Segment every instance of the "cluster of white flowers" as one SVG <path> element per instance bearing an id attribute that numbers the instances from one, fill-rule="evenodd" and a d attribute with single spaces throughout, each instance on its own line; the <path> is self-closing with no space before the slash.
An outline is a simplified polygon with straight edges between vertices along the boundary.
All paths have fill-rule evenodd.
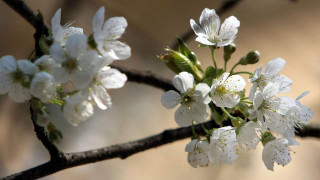
<path id="1" fill-rule="evenodd" d="M 104 18 L 105 8 L 101 7 L 94 16 L 92 24 L 93 34 L 89 38 L 83 34 L 83 28 L 71 27 L 71 23 L 67 23 L 64 27 L 60 25 L 61 13 L 61 8 L 56 12 L 51 21 L 51 34 L 54 41 L 50 47 L 50 53 L 34 60 L 34 63 L 28 60 L 17 60 L 12 56 L 5 56 L 0 59 L 0 93 L 4 94 L 8 92 L 10 98 L 17 102 L 23 102 L 35 98 L 44 103 L 60 102 L 64 116 L 72 125 L 77 125 L 82 121 L 86 120 L 93 115 L 95 105 L 99 108 L 104 110 L 112 106 L 110 97 L 107 90 L 123 87 L 127 79 L 126 75 L 108 66 L 111 63 L 115 60 L 125 60 L 131 56 L 130 47 L 118 40 L 124 32 L 127 26 L 126 18 L 120 17 L 115 17 L 108 19 L 105 23 Z M 46 121 L 39 120 L 38 124 L 42 126 L 46 126 Z M 43 116 L 48 117 L 45 111 L 39 119 Z"/>
<path id="2" fill-rule="evenodd" d="M 251 75 L 249 81 L 253 84 L 248 97 L 245 97 L 244 89 L 246 85 L 245 80 L 240 76 L 232 72 L 233 68 L 229 74 L 225 68 L 219 75 L 217 67 L 213 72 L 208 68 L 199 79 L 195 80 L 194 75 L 187 68 L 185 73 L 183 69 L 173 78 L 173 85 L 180 93 L 173 90 L 168 91 L 162 95 L 161 102 L 164 107 L 171 109 L 180 104 L 182 105 L 176 110 L 174 117 L 178 125 L 183 126 L 194 126 L 193 122 L 202 123 L 209 117 L 211 111 L 213 112 L 219 109 L 228 116 L 233 126 L 227 126 L 209 130 L 202 128 L 207 133 L 205 138 L 202 138 L 193 131 L 192 141 L 186 146 L 185 151 L 188 152 L 188 161 L 192 167 L 203 167 L 208 166 L 209 162 L 216 163 L 220 162 L 230 164 L 237 158 L 238 147 L 244 150 L 256 149 L 257 146 L 261 141 L 264 147 L 262 158 L 268 170 L 273 170 L 274 162 L 283 165 L 288 164 L 291 159 L 289 146 L 298 144 L 295 138 L 295 129 L 301 124 L 306 124 L 313 116 L 312 110 L 301 104 L 299 100 L 308 93 L 304 93 L 295 100 L 286 96 L 276 97 L 278 93 L 288 92 L 292 83 L 290 79 L 283 75 L 278 74 L 285 64 L 284 59 L 278 58 L 269 62 L 266 67 L 264 75 L 261 73 L 262 65 L 253 73 L 246 72 Z M 192 28 L 197 36 L 196 41 L 213 49 L 230 45 L 235 39 L 240 23 L 234 16 L 227 18 L 220 28 L 220 20 L 215 11 L 205 8 L 200 17 L 200 26 L 192 20 L 190 22 Z M 240 64 L 253 64 L 257 62 L 256 56 L 260 54 L 255 51 L 245 57 L 248 59 L 242 59 L 234 67 Z M 241 103 L 245 107 L 245 111 L 240 111 L 242 116 L 234 117 L 231 112 L 235 112 L 239 107 Z M 182 50 L 180 56 L 186 57 L 188 54 Z M 214 76 L 209 84 L 206 78 Z M 176 64 L 176 67 L 182 67 Z"/>

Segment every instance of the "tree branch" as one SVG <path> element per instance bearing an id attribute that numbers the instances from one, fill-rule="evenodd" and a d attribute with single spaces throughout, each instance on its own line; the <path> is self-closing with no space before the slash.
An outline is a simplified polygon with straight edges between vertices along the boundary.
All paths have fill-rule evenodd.
<path id="1" fill-rule="evenodd" d="M 243 0 L 225 0 L 221 6 L 216 10 L 217 14 L 221 16 L 222 15 L 227 12 L 227 11 L 231 9 L 241 2 Z M 186 42 L 187 41 L 189 40 L 195 35 L 193 30 L 191 29 L 190 29 L 184 33 L 180 36 L 182 40 Z M 172 46 L 172 49 L 177 50 L 178 46 L 178 44 L 175 40 Z"/>
<path id="2" fill-rule="evenodd" d="M 73 153 L 66 153 L 64 157 L 60 157 L 50 161 L 41 165 L 19 173 L 13 174 L 3 179 L 7 179 L 5 180 L 14 179 L 34 179 L 43 177 L 57 172 L 66 169 L 86 164 L 93 163 L 101 161 L 115 158 L 119 158 L 124 159 L 134 154 L 150 149 L 170 143 L 183 139 L 191 137 L 192 135 L 191 127 L 185 127 L 181 128 L 166 130 L 159 134 L 135 141 L 119 144 L 113 145 L 106 147 L 98 149 L 88 151 Z M 308 125 L 309 126 L 304 126 L 301 130 L 297 129 L 298 133 L 297 136 L 306 137 L 315 137 L 320 138 L 320 129 L 318 126 L 314 126 Z M 208 122 L 203 123 L 207 129 L 218 128 L 219 126 L 212 120 Z M 202 130 L 201 124 L 197 124 L 199 125 L 195 125 L 195 129 L 198 134 L 203 135 L 205 134 Z"/>

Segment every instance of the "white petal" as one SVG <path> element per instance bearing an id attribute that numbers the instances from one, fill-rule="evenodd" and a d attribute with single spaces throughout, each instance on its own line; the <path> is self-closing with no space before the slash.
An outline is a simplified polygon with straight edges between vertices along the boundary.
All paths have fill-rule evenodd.
<path id="1" fill-rule="evenodd" d="M 234 39 L 238 31 L 239 25 L 240 27 L 240 22 L 236 17 L 232 16 L 231 16 L 225 20 L 221 26 L 221 27 L 218 38 L 223 40 L 230 39 Z"/>
<path id="2" fill-rule="evenodd" d="M 170 90 L 168 91 L 161 96 L 161 104 L 168 109 L 171 109 L 177 106 L 181 101 L 181 95 L 175 91 L 174 90 Z"/>
<path id="3" fill-rule="evenodd" d="M 60 24 L 61 16 L 61 8 L 59 8 L 55 13 L 51 20 L 51 30 L 55 40 L 59 40 L 58 41 L 62 39 L 60 38 L 57 37 L 62 37 L 62 36 L 58 34 L 60 33 L 61 35 L 62 28 Z"/>
<path id="4" fill-rule="evenodd" d="M 113 58 L 115 60 L 124 60 L 128 59 L 131 55 L 131 47 L 126 44 L 119 41 L 109 41 L 109 42 L 104 44 L 105 47 L 104 47 L 109 56 Z"/>
<path id="5" fill-rule="evenodd" d="M 212 98 L 212 100 L 216 106 L 221 107 L 223 107 L 232 108 L 238 104 L 240 100 L 240 96 L 239 95 L 234 93 L 229 93 L 231 94 L 224 94 L 220 96 L 221 95 L 214 95 Z"/>
<path id="6" fill-rule="evenodd" d="M 276 83 L 268 83 L 264 89 L 263 90 L 262 94 L 265 100 L 266 99 L 270 99 L 279 93 L 280 88 L 280 84 Z"/>
<path id="7" fill-rule="evenodd" d="M 206 39 L 208 38 L 205 31 L 192 19 L 190 19 L 190 23 L 191 27 L 197 36 L 202 37 L 206 37 Z"/>
<path id="8" fill-rule="evenodd" d="M 75 34 L 67 40 L 65 48 L 67 53 L 68 53 L 68 56 L 73 59 L 76 59 L 82 55 L 87 49 L 87 37 L 84 35 Z"/>
<path id="9" fill-rule="evenodd" d="M 13 83 L 10 88 L 9 91 L 9 97 L 14 101 L 18 103 L 23 102 L 27 100 L 31 99 L 31 95 L 29 89 L 25 88 L 19 83 Z"/>
<path id="10" fill-rule="evenodd" d="M 305 96 L 311 93 L 309 91 L 305 91 L 307 92 L 304 92 L 295 99 L 298 100 L 299 100 Z"/>
<path id="11" fill-rule="evenodd" d="M 91 90 L 93 90 L 92 95 L 94 100 L 96 104 L 100 109 L 104 110 L 111 107 L 112 105 L 111 98 L 107 92 L 106 89 L 101 86 L 96 86 Z"/>
<path id="12" fill-rule="evenodd" d="M 263 97 L 261 91 L 257 91 L 255 94 L 253 102 L 253 105 L 255 109 L 259 109 L 260 105 L 261 106 L 263 102 Z"/>
<path id="13" fill-rule="evenodd" d="M 55 97 L 56 92 L 56 88 L 57 84 L 55 82 L 54 77 L 49 74 L 45 72 L 38 72 L 40 73 L 36 73 L 36 74 L 32 80 L 30 86 L 30 91 L 32 95 L 38 98 L 43 102 L 48 102 Z"/>
<path id="14" fill-rule="evenodd" d="M 200 123 L 206 121 L 206 120 L 210 113 L 210 109 L 208 105 L 206 104 L 193 102 L 191 105 L 191 106 L 189 111 L 191 112 L 192 120 L 197 122 Z"/>
<path id="15" fill-rule="evenodd" d="M 69 73 L 67 69 L 63 67 L 55 67 L 53 70 L 53 75 L 55 79 L 58 83 L 64 83 L 68 82 L 69 78 Z"/>
<path id="16" fill-rule="evenodd" d="M 17 63 L 14 57 L 10 55 L 6 55 L 8 56 L 2 56 L 4 57 L 0 58 L 0 72 L 5 73 L 9 73 L 13 72 L 17 70 Z"/>
<path id="17" fill-rule="evenodd" d="M 262 67 L 262 65 L 260 65 L 260 67 L 255 70 L 253 74 L 252 78 L 249 79 L 249 80 L 251 83 L 255 81 L 261 77 Z"/>
<path id="18" fill-rule="evenodd" d="M 75 70 L 74 70 L 70 76 L 71 80 L 73 84 L 76 89 L 82 89 L 89 85 L 89 84 L 91 81 L 93 77 L 92 72 L 88 71 L 81 71 L 77 69 Z"/>
<path id="19" fill-rule="evenodd" d="M 215 93 L 213 92 L 215 91 L 217 86 L 225 82 L 225 81 L 228 77 L 230 73 L 224 73 L 218 78 L 220 79 L 215 80 L 212 85 L 211 88 L 211 93 Z"/>
<path id="20" fill-rule="evenodd" d="M 185 93 L 188 89 L 193 88 L 194 84 L 194 79 L 193 75 L 187 72 L 182 72 L 180 73 L 173 78 L 173 84 L 176 89 L 183 93 Z"/>
<path id="21" fill-rule="evenodd" d="M 241 91 L 245 88 L 246 84 L 245 80 L 242 77 L 238 75 L 233 75 L 229 77 L 228 78 L 225 82 L 226 86 L 225 86 L 226 88 L 236 92 L 240 92 Z"/>
<path id="22" fill-rule="evenodd" d="M 63 35 L 64 40 L 67 40 L 68 39 L 75 34 L 83 35 L 81 34 L 83 34 L 83 30 L 82 28 L 74 27 L 67 27 L 69 28 L 65 28 L 64 31 L 64 37 Z"/>
<path id="23" fill-rule="evenodd" d="M 249 98 L 252 102 L 253 101 L 257 88 L 258 84 L 255 82 L 254 82 L 250 90 L 249 94 Z"/>
<path id="24" fill-rule="evenodd" d="M 56 43 L 54 43 L 50 48 L 50 54 L 54 60 L 60 63 L 62 63 L 66 61 L 67 60 L 64 50 L 61 46 Z"/>
<path id="25" fill-rule="evenodd" d="M 208 104 L 211 100 L 210 96 L 209 98 L 209 93 L 211 89 L 210 88 L 207 84 L 203 83 L 198 83 L 200 84 L 197 84 L 195 88 L 195 92 L 194 93 L 198 95 L 200 97 L 201 97 L 199 100 L 206 104 Z"/>
<path id="26" fill-rule="evenodd" d="M 115 40 L 121 37 L 121 36 L 124 32 L 128 24 L 127 23 L 126 19 L 123 17 L 113 17 L 109 19 L 105 22 L 103 29 L 103 32 L 107 34 L 106 38 L 108 39 L 106 40 Z"/>
<path id="27" fill-rule="evenodd" d="M 206 28 L 210 29 L 210 32 L 214 32 L 212 33 L 217 34 L 220 26 L 220 19 L 218 15 L 216 13 L 214 9 L 210 9 L 206 8 L 202 11 L 199 21 L 202 28 L 208 27 Z M 207 31 L 206 33 L 208 33 Z"/>
<path id="28" fill-rule="evenodd" d="M 280 71 L 281 70 L 282 70 L 286 62 L 286 61 L 281 58 L 277 58 L 269 62 L 268 63 L 265 69 L 265 74 L 268 75 L 274 75 L 279 73 Z"/>
<path id="29" fill-rule="evenodd" d="M 288 92 L 290 91 L 290 87 L 292 84 L 292 80 L 287 77 L 283 75 L 281 75 L 275 74 L 277 75 L 273 75 L 270 81 L 275 83 L 279 83 L 280 85 L 279 93 L 283 93 Z"/>
<path id="30" fill-rule="evenodd" d="M 225 46 L 229 45 L 230 44 L 234 41 L 235 37 L 234 38 L 226 39 L 219 39 L 222 40 L 218 42 L 217 45 L 218 47 Z"/>
<path id="31" fill-rule="evenodd" d="M 189 110 L 189 108 L 187 106 L 181 105 L 176 111 L 174 116 L 175 118 L 176 123 L 180 126 L 184 127 L 186 126 L 190 126 L 192 123 L 193 112 Z"/>
<path id="32" fill-rule="evenodd" d="M 93 18 L 92 22 L 93 32 L 95 33 L 102 30 L 102 28 L 104 21 L 105 9 L 103 5 L 102 7 L 100 7 Z"/>
<path id="33" fill-rule="evenodd" d="M 99 75 L 99 79 L 98 81 L 102 83 L 102 86 L 108 89 L 115 89 L 123 87 L 125 83 L 127 80 L 127 76 L 116 69 L 112 69 L 104 70 L 107 68 L 104 68 L 100 71 L 102 71 Z"/>
<path id="34" fill-rule="evenodd" d="M 210 45 L 212 46 L 216 44 L 216 43 L 209 41 L 207 38 L 199 36 L 196 38 L 196 41 L 201 43 L 202 44 L 211 46 Z"/>
<path id="35" fill-rule="evenodd" d="M 13 79 L 10 75 L 6 74 L 4 74 L 0 73 L 0 94 L 4 94 L 8 92 L 10 88 L 12 83 L 13 83 Z"/>
<path id="36" fill-rule="evenodd" d="M 18 60 L 17 63 L 19 69 L 24 73 L 30 75 L 32 75 L 39 71 L 37 66 L 31 62 L 27 60 Z"/>
<path id="37" fill-rule="evenodd" d="M 199 140 L 198 139 L 194 139 L 189 143 L 187 144 L 185 148 L 185 152 L 190 152 L 194 151 L 195 147 Z"/>

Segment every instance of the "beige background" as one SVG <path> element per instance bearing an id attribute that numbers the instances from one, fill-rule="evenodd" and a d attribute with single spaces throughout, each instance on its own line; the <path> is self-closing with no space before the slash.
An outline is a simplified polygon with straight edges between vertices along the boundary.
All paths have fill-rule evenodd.
<path id="1" fill-rule="evenodd" d="M 288 61 L 281 73 L 291 78 L 294 83 L 288 96 L 295 98 L 307 89 L 312 93 L 301 101 L 313 109 L 314 113 L 313 123 L 319 123 L 320 75 L 320 68 L 319 64 L 320 56 L 320 0 L 301 0 L 297 3 L 292 3 L 287 0 L 245 0 L 232 10 L 223 16 L 222 19 L 234 14 L 241 22 L 241 26 L 235 42 L 238 48 L 231 62 L 235 63 L 238 59 L 251 50 L 259 50 L 261 54 L 261 60 L 259 64 L 245 67 L 252 71 L 261 64 L 265 65 L 268 61 L 280 56 Z M 262 148 L 260 144 L 258 150 L 246 152 L 241 151 L 238 160 L 232 165 L 211 165 L 206 168 L 193 168 L 187 163 L 184 148 L 189 140 L 183 140 L 141 153 L 132 156 L 125 160 L 115 159 L 65 170 L 43 179 L 160 179 L 253 179 L 320 179 L 320 141 L 312 138 L 298 139 L 301 145 L 293 148 L 296 153 L 292 155 L 292 162 L 284 168 L 276 165 L 275 172 L 271 172 L 266 169 L 261 158 Z M 55 0 L 26 0 L 27 4 L 34 10 L 40 9 L 48 23 L 57 8 L 62 7 L 63 23 L 75 20 L 74 26 L 82 27 L 88 36 L 91 32 L 91 20 L 97 9 L 102 5 L 106 6 L 106 17 L 119 16 L 124 16 L 128 21 L 129 26 L 122 40 L 132 47 L 132 58 L 115 64 L 141 70 L 149 70 L 166 77 L 173 78 L 173 73 L 169 72 L 156 56 L 164 52 L 163 48 L 172 44 L 176 36 L 189 29 L 189 19 L 193 17 L 197 22 L 203 8 L 218 8 L 223 0 L 178 0 L 174 1 L 166 0 L 159 1 L 137 0 L 106 0 L 102 1 L 76 0 L 69 1 Z M 64 139 L 59 146 L 64 152 L 82 151 L 137 139 L 158 133 L 168 128 L 177 128 L 173 116 L 175 110 L 167 110 L 160 105 L 161 90 L 144 85 L 128 82 L 124 88 L 111 91 L 113 102 L 113 107 L 106 111 L 97 111 L 96 115 L 77 127 L 71 126 L 58 115 L 52 120 L 64 134 Z M 0 98 L 0 177 L 36 166 L 48 160 L 48 154 L 36 138 L 32 128 L 28 112 L 28 103 L 16 104 L 3 94 Z M 0 0 L 0 57 L 10 54 L 19 59 L 26 58 L 32 50 L 34 45 L 33 38 L 34 29 L 4 3 Z M 188 43 L 198 56 L 204 66 L 211 65 L 210 53 L 207 48 L 198 49 L 193 37 Z M 219 67 L 223 65 L 220 52 L 217 56 Z M 52 115 L 56 111 L 56 107 L 51 107 Z"/>

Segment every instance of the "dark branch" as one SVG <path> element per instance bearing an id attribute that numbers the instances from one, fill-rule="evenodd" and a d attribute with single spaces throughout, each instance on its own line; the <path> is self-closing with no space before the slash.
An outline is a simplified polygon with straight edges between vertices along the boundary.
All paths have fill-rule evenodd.
<path id="1" fill-rule="evenodd" d="M 134 154 L 150 149 L 170 143 L 183 139 L 188 138 L 192 136 L 192 132 L 190 126 L 181 128 L 166 130 L 159 134 L 135 141 L 110 146 L 98 149 L 83 152 L 73 153 L 66 153 L 65 157 L 61 157 L 57 158 L 39 166 L 33 168 L 19 173 L 13 174 L 3 179 L 34 179 L 43 177 L 57 172 L 66 169 L 86 164 L 93 163 L 101 161 L 115 158 L 119 158 L 124 159 Z M 320 128 L 313 126 L 304 126 L 301 130 L 297 129 L 298 132 L 297 136 L 306 137 L 315 137 L 320 138 Z M 214 121 L 210 121 L 203 124 L 208 129 L 217 128 L 219 127 Z M 196 132 L 201 135 L 205 135 L 203 131 L 200 124 L 195 126 Z"/>
<path id="2" fill-rule="evenodd" d="M 128 70 L 128 69 L 121 67 L 112 65 L 111 67 L 115 68 L 126 74 L 128 78 L 128 81 L 139 83 L 141 83 L 149 85 L 163 90 L 166 91 L 170 90 L 175 89 L 171 82 L 172 81 L 162 77 L 161 77 L 149 71 L 148 71 Z"/>
<path id="3" fill-rule="evenodd" d="M 24 18 L 33 26 L 35 27 L 36 23 L 36 16 L 32 10 L 21 0 L 2 0 L 6 3 L 19 14 Z"/>
<path id="4" fill-rule="evenodd" d="M 243 0 L 225 0 L 221 6 L 216 10 L 217 14 L 221 16 L 222 15 L 228 11 L 229 10 L 236 6 L 238 3 L 242 1 Z M 183 38 L 181 39 L 186 42 L 187 41 L 191 39 L 194 35 L 194 31 L 191 29 L 190 29 L 179 37 Z M 178 45 L 176 41 L 175 41 L 172 46 L 173 47 L 171 48 L 176 50 L 178 47 Z"/>

